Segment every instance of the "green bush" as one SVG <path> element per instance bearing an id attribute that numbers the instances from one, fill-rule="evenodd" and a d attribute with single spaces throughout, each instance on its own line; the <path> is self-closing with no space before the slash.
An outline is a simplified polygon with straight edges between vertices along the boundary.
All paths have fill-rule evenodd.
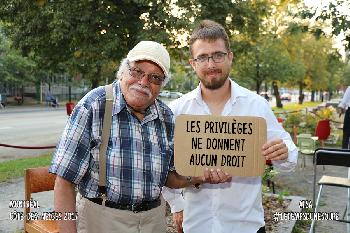
<path id="1" fill-rule="evenodd" d="M 302 133 L 308 133 L 312 135 L 314 135 L 318 120 L 313 114 L 307 113 L 309 114 L 304 114 L 303 119 L 299 126 L 299 132 Z"/>
<path id="2" fill-rule="evenodd" d="M 286 115 L 286 119 L 283 124 L 284 128 L 289 132 L 292 132 L 293 128 L 293 126 L 298 127 L 300 127 L 299 126 L 303 119 L 303 114 L 302 114 L 299 112 L 295 113 L 291 113 Z"/>
<path id="3" fill-rule="evenodd" d="M 298 129 L 298 134 L 303 133 L 308 133 L 312 135 L 314 134 L 318 120 L 318 118 L 314 115 L 310 113 L 306 113 L 296 112 L 298 113 L 294 113 L 286 114 L 286 119 L 283 124 L 284 127 L 288 132 L 293 133 L 293 126 L 297 127 Z"/>

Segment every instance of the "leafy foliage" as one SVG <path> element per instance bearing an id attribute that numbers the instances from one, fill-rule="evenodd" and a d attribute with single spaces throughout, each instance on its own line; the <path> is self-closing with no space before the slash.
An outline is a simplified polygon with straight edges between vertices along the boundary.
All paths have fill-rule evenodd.
<path id="1" fill-rule="evenodd" d="M 35 67 L 35 63 L 31 60 L 27 58 L 22 56 L 19 52 L 10 48 L 11 44 L 2 31 L 0 26 L 0 82 L 4 84 L 23 85 L 30 82 L 34 80 L 33 74 L 33 70 Z"/>
<path id="2" fill-rule="evenodd" d="M 40 69 L 59 71 L 66 71 L 72 74 L 81 73 L 90 79 L 93 86 L 97 86 L 102 78 L 102 73 L 106 76 L 111 76 L 115 68 L 111 69 L 110 64 L 115 65 L 139 40 L 155 40 L 167 44 L 171 44 L 167 32 L 175 19 L 170 13 L 170 1 L 162 1 L 162 5 L 155 0 L 121 1 L 116 0 L 98 1 L 52 1 L 38 0 L 34 3 L 22 0 L 4 0 L 0 7 L 1 18 L 7 22 L 10 34 L 15 47 L 19 48 L 24 54 L 33 56 L 40 65 Z"/>
<path id="3" fill-rule="evenodd" d="M 0 6 L 0 17 L 4 24 L 4 35 L 12 41 L 5 46 L 18 49 L 32 64 L 7 55 L 8 59 L 23 65 L 14 73 L 6 74 L 6 80 L 30 80 L 30 78 L 20 78 L 16 73 L 35 70 L 38 77 L 50 73 L 67 74 L 71 77 L 81 77 L 90 81 L 92 88 L 106 80 L 111 81 L 114 77 L 114 72 L 120 61 L 135 44 L 141 40 L 156 40 L 166 45 L 171 54 L 173 79 L 168 85 L 168 89 L 188 91 L 199 81 L 193 80 L 195 76 L 191 69 L 187 69 L 188 49 L 182 48 L 187 45 L 181 42 L 181 38 L 186 39 L 198 21 L 204 19 L 212 19 L 222 24 L 230 36 L 232 49 L 235 55 L 235 62 L 232 74 L 235 80 L 247 87 L 259 91 L 262 84 L 273 83 L 276 90 L 279 85 L 299 86 L 301 95 L 304 89 L 313 90 L 337 90 L 343 73 L 339 54 L 330 47 L 331 43 L 318 28 L 312 28 L 302 20 L 301 24 L 297 19 L 308 18 L 313 14 L 299 7 L 301 0 L 250 1 L 240 0 L 235 1 L 217 0 L 214 5 L 212 0 L 175 1 L 169 0 L 110 0 L 98 1 L 94 0 L 80 1 L 37 0 L 29 2 L 22 0 L 3 0 Z M 334 17 L 335 11 L 328 14 L 323 14 L 322 17 Z M 18 51 L 13 53 L 19 57 Z M 338 0 L 340 4 L 345 0 Z M 337 20 L 344 20 L 339 16 Z"/>
<path id="4" fill-rule="evenodd" d="M 336 0 L 334 1 L 329 3 L 328 6 L 323 9 L 322 10 L 321 14 L 317 15 L 316 19 L 320 21 L 325 21 L 330 20 L 331 22 L 332 30 L 332 34 L 334 35 L 338 35 L 341 33 L 345 33 L 345 37 L 344 41 L 347 48 L 348 49 L 350 49 L 350 19 L 347 13 L 342 10 L 345 9 L 349 9 L 350 5 L 349 1 L 345 0 Z M 312 14 L 310 18 L 316 15 L 318 12 L 315 10 Z"/>

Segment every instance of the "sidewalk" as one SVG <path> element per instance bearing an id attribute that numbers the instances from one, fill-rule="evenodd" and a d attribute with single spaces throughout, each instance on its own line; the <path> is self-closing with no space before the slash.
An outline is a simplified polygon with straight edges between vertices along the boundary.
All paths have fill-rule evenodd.
<path id="1" fill-rule="evenodd" d="M 0 233 L 7 233 L 20 232 L 21 229 L 23 229 L 23 221 L 15 220 L 10 220 L 10 213 L 16 211 L 21 212 L 24 210 L 21 208 L 9 208 L 10 200 L 24 200 L 24 182 L 23 178 L 19 178 L 5 183 L 0 183 Z M 51 190 L 50 192 L 46 192 L 35 194 L 33 194 L 33 199 L 38 201 L 40 208 L 34 211 L 52 211 L 53 197 L 53 193 Z"/>
<path id="2" fill-rule="evenodd" d="M 275 178 L 275 183 L 279 186 L 288 191 L 290 195 L 302 196 L 312 201 L 313 189 L 313 168 L 312 155 L 306 155 L 306 168 L 301 169 L 300 164 L 302 158 L 299 152 L 298 167 L 294 173 L 279 173 Z M 347 201 L 347 189 L 335 187 L 324 187 L 322 192 L 320 206 L 318 212 L 339 212 L 340 219 L 342 217 Z M 318 221 L 316 227 L 316 233 L 341 233 L 346 232 L 346 224 L 344 223 L 333 221 Z M 344 167 L 325 166 L 325 171 L 322 170 L 322 166 L 319 166 L 318 173 L 319 177 L 315 178 L 317 182 L 324 173 L 331 176 L 336 176 L 347 177 L 348 169 Z M 278 191 L 282 191 L 279 188 Z"/>
<path id="3" fill-rule="evenodd" d="M 65 111 L 65 106 L 61 105 L 57 108 L 55 108 L 48 106 L 37 104 L 39 105 L 19 105 L 17 106 L 13 105 L 4 107 L 6 108 L 0 109 L 0 114 L 13 113 L 30 112 L 49 111 Z"/>

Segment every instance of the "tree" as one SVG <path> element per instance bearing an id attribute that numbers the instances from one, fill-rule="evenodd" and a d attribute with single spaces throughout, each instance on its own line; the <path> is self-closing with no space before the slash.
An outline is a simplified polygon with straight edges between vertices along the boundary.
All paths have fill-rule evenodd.
<path id="1" fill-rule="evenodd" d="M 336 36 L 337 36 L 342 33 L 344 33 L 345 39 L 343 40 L 346 48 L 348 51 L 350 48 L 350 19 L 348 13 L 343 9 L 349 9 L 350 7 L 350 2 L 347 0 L 337 0 L 330 2 L 328 5 L 324 6 L 320 14 L 319 13 L 316 8 L 309 16 L 310 18 L 316 16 L 316 20 L 323 22 L 328 21 L 326 20 L 331 20 L 332 34 Z"/>
<path id="2" fill-rule="evenodd" d="M 33 81 L 34 78 L 33 73 L 36 64 L 33 61 L 26 57 L 21 56 L 20 52 L 11 48 L 11 43 L 2 31 L 2 27 L 0 25 L 0 83 L 2 83 L 2 86 L 9 86 L 22 87 L 27 84 Z"/>
<path id="3" fill-rule="evenodd" d="M 24 54 L 33 56 L 39 65 L 39 69 L 49 70 L 62 73 L 67 72 L 73 75 L 80 73 L 91 81 L 92 87 L 96 87 L 105 76 L 113 76 L 114 67 L 139 40 L 156 40 L 165 44 L 171 44 L 168 34 L 171 30 L 172 22 L 176 22 L 175 17 L 171 15 L 170 1 L 163 1 L 159 5 L 157 0 L 122 1 L 118 0 L 94 1 L 54 1 L 38 0 L 34 3 L 22 0 L 4 0 L 0 7 L 0 17 L 7 23 L 9 32 L 16 48 L 20 49 Z"/>
<path id="4" fill-rule="evenodd" d="M 264 81 L 265 83 L 265 88 L 269 82 L 273 85 L 273 90 L 276 97 L 277 107 L 282 107 L 282 106 L 278 89 L 278 83 L 285 83 L 293 77 L 298 70 L 298 67 L 294 64 L 290 58 L 287 50 L 283 46 L 281 40 L 266 36 L 262 37 L 257 46 L 246 54 L 238 58 L 235 63 L 234 76 L 246 86 L 252 89 L 255 89 L 257 93 L 260 93 L 260 89 Z"/>
<path id="5" fill-rule="evenodd" d="M 329 93 L 329 99 L 331 99 L 333 95 L 334 92 L 339 89 L 342 82 L 341 78 L 345 65 L 343 61 L 341 60 L 341 56 L 338 51 L 333 50 L 332 53 L 328 54 L 328 57 L 327 70 L 329 74 L 329 77 L 327 81 L 327 89 Z"/>
<path id="6" fill-rule="evenodd" d="M 291 23 L 284 35 L 284 43 L 292 59 L 296 63 L 301 63 L 304 68 L 304 72 L 302 73 L 294 79 L 292 85 L 297 83 L 299 87 L 299 103 L 302 104 L 304 97 L 304 90 L 307 89 L 313 92 L 313 97 L 316 90 L 327 90 L 328 79 L 330 76 L 328 69 L 329 55 L 335 51 L 332 49 L 331 40 L 322 35 L 317 35 L 308 31 L 307 26 L 305 32 L 305 26 L 294 23 Z"/>
<path id="7" fill-rule="evenodd" d="M 342 74 L 344 84 L 346 85 L 344 86 L 350 86 L 350 64 L 347 64 L 344 68 L 344 70 Z"/>

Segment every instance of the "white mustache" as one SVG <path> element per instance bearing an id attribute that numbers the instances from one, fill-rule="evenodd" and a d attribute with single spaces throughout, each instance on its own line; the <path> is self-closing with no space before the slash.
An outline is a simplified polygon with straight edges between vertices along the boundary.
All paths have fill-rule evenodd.
<path id="1" fill-rule="evenodd" d="M 140 86 L 139 84 L 133 84 L 128 88 L 133 89 L 139 91 L 145 92 L 148 96 L 151 96 L 151 92 L 148 88 Z"/>

